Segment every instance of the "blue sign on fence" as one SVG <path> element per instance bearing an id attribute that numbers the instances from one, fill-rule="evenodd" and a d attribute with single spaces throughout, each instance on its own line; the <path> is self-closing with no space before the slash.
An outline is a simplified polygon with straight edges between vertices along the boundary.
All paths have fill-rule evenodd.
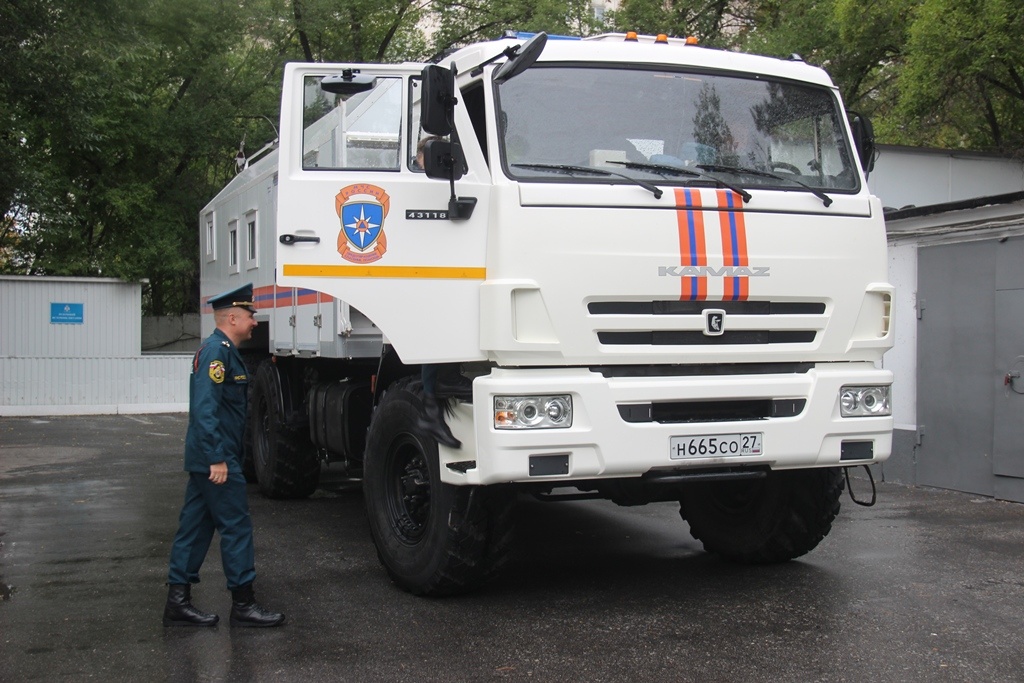
<path id="1" fill-rule="evenodd" d="M 50 312 L 51 324 L 84 324 L 84 303 L 50 303 Z"/>

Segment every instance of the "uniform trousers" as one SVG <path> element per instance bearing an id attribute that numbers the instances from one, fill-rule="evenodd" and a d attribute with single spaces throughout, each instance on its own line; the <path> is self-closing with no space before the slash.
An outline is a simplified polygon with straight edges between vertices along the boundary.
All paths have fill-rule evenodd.
<path id="1" fill-rule="evenodd" d="M 228 589 L 234 590 L 255 580 L 253 529 L 246 496 L 246 483 L 242 473 L 229 473 L 226 483 L 219 485 L 210 482 L 208 474 L 190 472 L 179 520 L 179 528 L 172 545 L 168 578 L 168 584 L 190 584 L 199 582 L 199 572 L 207 554 L 215 530 L 219 533 L 222 563 Z"/>

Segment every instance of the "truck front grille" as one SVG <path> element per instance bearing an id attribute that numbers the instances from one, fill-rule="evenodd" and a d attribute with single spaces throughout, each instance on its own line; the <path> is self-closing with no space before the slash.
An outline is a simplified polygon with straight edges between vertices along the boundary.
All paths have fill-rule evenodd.
<path id="1" fill-rule="evenodd" d="M 619 404 L 618 410 L 623 420 L 632 423 L 645 423 L 650 422 L 666 424 L 681 423 L 698 423 L 732 421 L 747 421 L 794 417 L 802 412 L 806 404 L 806 399 L 755 399 L 749 400 L 687 401 L 628 404 Z"/>
<path id="2" fill-rule="evenodd" d="M 636 345 L 645 346 L 715 346 L 793 344 L 811 344 L 826 324 L 826 305 L 822 302 L 722 301 L 656 301 L 596 301 L 588 303 L 588 311 L 592 317 L 599 343 L 608 346 Z M 705 310 L 723 311 L 725 315 L 724 333 L 708 335 L 705 330 Z M 666 319 L 673 321 L 666 330 Z"/>
<path id="3" fill-rule="evenodd" d="M 822 315 L 826 309 L 825 304 L 818 302 L 725 301 L 673 301 L 648 301 L 636 302 L 624 301 L 592 302 L 588 303 L 588 311 L 593 315 L 660 315 L 701 316 L 704 310 L 711 309 L 723 310 L 730 315 Z"/>
<path id="4" fill-rule="evenodd" d="M 744 330 L 746 331 L 729 332 L 716 336 L 708 336 L 701 332 L 679 331 L 597 332 L 600 343 L 608 345 L 729 345 L 753 344 L 807 343 L 815 341 L 816 333 L 811 331 Z"/>

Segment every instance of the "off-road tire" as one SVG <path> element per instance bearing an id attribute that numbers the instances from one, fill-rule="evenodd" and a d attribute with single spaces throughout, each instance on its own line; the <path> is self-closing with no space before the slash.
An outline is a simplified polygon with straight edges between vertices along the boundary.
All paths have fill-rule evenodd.
<path id="1" fill-rule="evenodd" d="M 812 550 L 828 534 L 840 508 L 839 500 L 845 486 L 840 468 L 814 469 L 769 472 L 766 479 L 725 482 L 711 482 L 689 485 L 682 493 L 680 515 L 689 523 L 691 535 L 702 543 L 705 550 L 728 560 L 750 564 L 760 564 L 784 562 L 803 555 Z"/>
<path id="2" fill-rule="evenodd" d="M 491 579 L 507 561 L 511 549 L 515 495 L 510 487 L 454 486 L 440 481 L 438 444 L 417 425 L 422 400 L 421 385 L 405 378 L 389 387 L 376 410 L 369 431 L 364 467 L 363 489 L 370 529 L 381 562 L 396 585 L 413 594 L 434 596 L 447 595 L 468 591 Z"/>
<path id="3" fill-rule="evenodd" d="M 313 494 L 319 482 L 320 463 L 316 449 L 310 440 L 308 423 L 294 412 L 295 395 L 286 374 L 282 374 L 274 364 L 268 361 L 260 365 L 256 375 L 251 404 L 251 453 L 260 491 L 269 498 L 303 498 Z"/>
<path id="4" fill-rule="evenodd" d="M 258 483 L 253 453 L 252 436 L 253 432 L 252 423 L 253 413 L 252 409 L 253 403 L 253 397 L 258 369 L 265 356 L 249 353 L 243 353 L 242 357 L 246 368 L 248 380 L 247 397 L 247 404 L 248 408 L 246 416 L 245 435 L 242 445 L 241 464 L 243 474 L 247 483 Z"/>

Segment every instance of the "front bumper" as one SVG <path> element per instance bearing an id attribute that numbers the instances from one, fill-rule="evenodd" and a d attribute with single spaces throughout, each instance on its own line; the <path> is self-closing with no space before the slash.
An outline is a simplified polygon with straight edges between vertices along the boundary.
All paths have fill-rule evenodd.
<path id="1" fill-rule="evenodd" d="M 591 479 L 636 477 L 652 471 L 766 465 L 774 469 L 787 469 L 868 464 L 885 460 L 891 454 L 893 417 L 840 418 L 839 389 L 846 385 L 892 385 L 892 373 L 868 363 L 818 363 L 803 373 L 700 376 L 608 377 L 587 368 L 497 369 L 474 381 L 474 402 L 458 404 L 448 422 L 464 446 L 457 450 L 440 447 L 441 479 L 449 484 L 474 485 L 519 482 L 567 482 Z M 803 401 L 801 410 L 795 416 L 704 422 L 663 423 L 626 421 L 619 406 L 736 400 Z M 570 394 L 573 401 L 573 422 L 571 428 L 515 431 L 493 429 L 493 396 L 518 394 Z M 743 433 L 762 433 L 762 454 L 753 456 L 670 458 L 671 437 Z M 539 456 L 565 456 L 566 472 L 550 473 L 551 468 L 530 469 L 531 459 Z"/>

